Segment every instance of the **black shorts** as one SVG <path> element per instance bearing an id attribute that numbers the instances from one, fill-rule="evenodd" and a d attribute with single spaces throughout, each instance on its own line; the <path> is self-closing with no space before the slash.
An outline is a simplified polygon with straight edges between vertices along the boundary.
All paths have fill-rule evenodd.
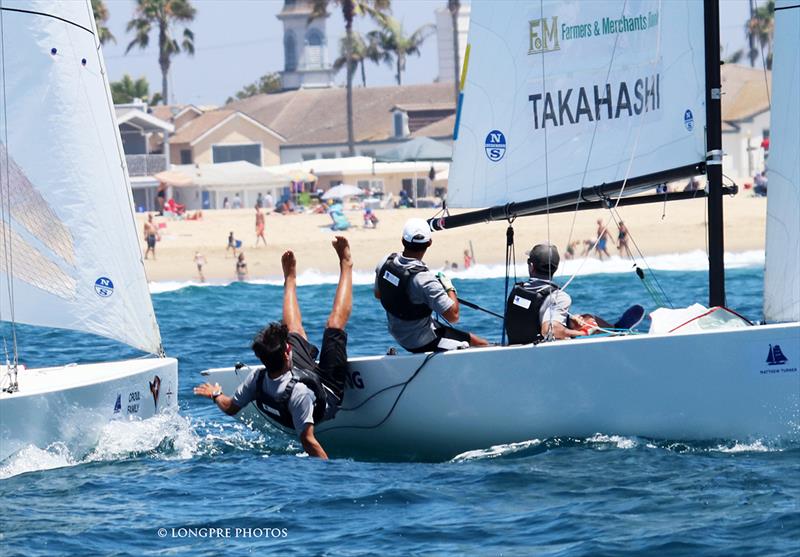
<path id="1" fill-rule="evenodd" d="M 470 334 L 446 325 L 439 324 L 435 329 L 436 339 L 425 345 L 414 349 L 409 349 L 409 352 L 415 353 L 432 352 L 441 352 L 453 349 L 452 347 L 447 347 L 448 342 L 442 343 L 443 339 L 452 341 L 469 343 L 470 339 Z"/>
<path id="2" fill-rule="evenodd" d="M 156 236 L 151 234 L 152 235 L 148 235 L 147 240 L 147 244 L 148 248 L 155 248 L 156 244 Z"/>
<path id="3" fill-rule="evenodd" d="M 343 329 L 325 328 L 323 335 L 321 351 L 298 333 L 289 333 L 288 342 L 292 346 L 293 356 L 293 365 L 316 372 L 325 384 L 329 387 L 341 398 L 344 389 L 347 366 L 347 334 Z M 316 360 L 319 355 L 319 364 Z"/>

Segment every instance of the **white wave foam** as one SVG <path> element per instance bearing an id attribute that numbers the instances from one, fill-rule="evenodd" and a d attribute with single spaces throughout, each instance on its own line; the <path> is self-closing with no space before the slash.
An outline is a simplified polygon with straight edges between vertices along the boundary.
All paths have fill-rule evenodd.
<path id="1" fill-rule="evenodd" d="M 147 419 L 130 421 L 118 420 L 110 422 L 103 427 L 97 442 L 87 454 L 74 454 L 78 449 L 69 447 L 62 443 L 55 443 L 44 449 L 29 445 L 17 451 L 0 464 L 0 480 L 20 474 L 77 465 L 90 462 L 117 460 L 135 454 L 151 452 L 167 458 L 187 459 L 197 453 L 199 441 L 188 418 L 182 416 L 175 412 L 166 412 Z"/>
<path id="2" fill-rule="evenodd" d="M 633 261 L 615 256 L 602 261 L 595 258 L 562 261 L 557 277 L 581 276 L 599 274 L 615 274 L 633 272 Z M 699 250 L 694 252 L 657 255 L 649 257 L 645 261 L 637 260 L 638 266 L 659 271 L 704 271 L 708 269 L 708 255 L 703 251 Z M 446 270 L 450 278 L 462 280 L 471 280 L 501 278 L 505 277 L 505 266 L 501 264 L 477 264 L 465 270 Z M 740 253 L 725 253 L 726 268 L 731 269 L 756 267 L 764 265 L 764 250 L 754 250 Z M 173 291 L 188 287 L 210 287 L 229 286 L 232 281 L 198 283 L 193 281 L 150 282 L 150 293 L 155 294 Z M 338 283 L 338 274 L 324 273 L 315 269 L 307 269 L 297 276 L 297 286 L 333 284 Z M 353 275 L 353 283 L 357 285 L 368 285 L 373 283 L 375 275 L 372 271 L 355 271 Z M 278 277 L 260 279 L 245 281 L 250 284 L 277 286 L 283 286 L 283 278 Z M 527 276 L 527 265 L 523 262 L 516 265 L 517 276 Z"/>
<path id="3" fill-rule="evenodd" d="M 764 452 L 770 452 L 776 450 L 765 445 L 761 440 L 749 443 L 743 443 L 737 442 L 732 446 L 727 446 L 721 445 L 711 450 L 726 453 Z"/>
<path id="4" fill-rule="evenodd" d="M 593 443 L 610 444 L 615 446 L 620 449 L 630 449 L 638 446 L 637 439 L 633 438 L 616 435 L 606 435 L 598 433 L 587 439 L 588 442 Z"/>
<path id="5" fill-rule="evenodd" d="M 487 448 L 467 451 L 452 458 L 450 462 L 462 462 L 474 460 L 496 458 L 522 451 L 528 448 L 541 444 L 541 440 L 535 439 L 526 441 L 492 446 Z"/>

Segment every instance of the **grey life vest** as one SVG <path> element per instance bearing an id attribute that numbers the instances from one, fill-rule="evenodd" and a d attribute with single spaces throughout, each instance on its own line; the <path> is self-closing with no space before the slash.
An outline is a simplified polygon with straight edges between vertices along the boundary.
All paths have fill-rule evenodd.
<path id="1" fill-rule="evenodd" d="M 399 254 L 393 253 L 387 259 L 379 271 L 378 286 L 381 304 L 388 313 L 399 319 L 411 321 L 432 316 L 432 310 L 425 304 L 412 303 L 409 297 L 408 290 L 411 281 L 416 274 L 429 269 L 420 261 L 411 266 L 402 266 L 397 260 Z"/>
<path id="2" fill-rule="evenodd" d="M 505 323 L 509 344 L 518 344 L 537 343 L 542 341 L 540 311 L 545 299 L 553 292 L 559 290 L 559 286 L 547 280 L 533 278 L 527 281 L 515 284 L 507 302 Z"/>
<path id="3" fill-rule="evenodd" d="M 293 419 L 288 404 L 295 385 L 299 382 L 307 386 L 313 393 L 315 397 L 313 416 L 315 425 L 334 417 L 342 400 L 330 389 L 325 386 L 316 373 L 293 366 L 291 371 L 292 377 L 282 394 L 276 398 L 269 395 L 264 388 L 264 380 L 267 372 L 266 368 L 260 368 L 257 374 L 256 381 L 257 388 L 255 402 L 256 406 L 264 416 L 289 429 L 294 429 Z"/>

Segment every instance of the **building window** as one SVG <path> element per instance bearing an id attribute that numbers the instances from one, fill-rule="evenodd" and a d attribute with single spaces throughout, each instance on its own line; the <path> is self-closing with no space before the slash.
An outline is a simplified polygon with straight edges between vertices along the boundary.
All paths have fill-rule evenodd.
<path id="1" fill-rule="evenodd" d="M 396 137 L 405 137 L 409 134 L 408 127 L 408 116 L 404 111 L 398 110 L 393 113 L 394 135 Z"/>
<path id="2" fill-rule="evenodd" d="M 316 160 L 317 158 L 316 153 L 303 153 L 302 152 L 301 157 L 303 161 Z"/>
<path id="3" fill-rule="evenodd" d="M 192 164 L 192 153 L 191 149 L 181 149 L 180 152 L 180 164 Z"/>
<path id="4" fill-rule="evenodd" d="M 305 62 L 305 69 L 318 69 L 323 67 L 323 51 L 324 35 L 318 29 L 310 29 L 306 35 Z"/>
<path id="5" fill-rule="evenodd" d="M 297 68 L 297 59 L 296 46 L 294 34 L 290 31 L 287 31 L 284 37 L 285 71 L 295 71 Z"/>
<path id="6" fill-rule="evenodd" d="M 376 150 L 362 150 L 360 153 L 361 156 L 375 158 L 376 154 Z"/>
<path id="7" fill-rule="evenodd" d="M 337 158 L 335 152 L 323 152 L 321 158 L 324 159 L 333 159 Z"/>
<path id="8" fill-rule="evenodd" d="M 245 145 L 216 145 L 212 146 L 213 163 L 217 163 L 237 161 L 246 161 L 261 167 L 261 144 L 247 144 Z"/>

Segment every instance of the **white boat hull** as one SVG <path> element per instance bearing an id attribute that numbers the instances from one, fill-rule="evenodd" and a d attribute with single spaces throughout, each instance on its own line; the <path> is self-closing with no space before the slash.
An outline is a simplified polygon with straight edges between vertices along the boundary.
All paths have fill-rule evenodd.
<path id="1" fill-rule="evenodd" d="M 31 445 L 44 449 L 55 443 L 62 443 L 75 455 L 94 447 L 104 426 L 111 420 L 147 419 L 158 413 L 177 408 L 178 375 L 177 360 L 173 358 L 151 358 L 115 362 L 20 370 L 18 374 L 19 391 L 12 393 L 0 392 L 0 461 L 22 448 Z"/>
<path id="2" fill-rule="evenodd" d="M 554 437 L 587 437 L 598 432 L 670 440 L 749 439 L 800 440 L 800 323 L 701 333 L 594 338 L 522 346 L 475 349 L 435 354 L 411 381 L 402 389 L 425 359 L 425 355 L 388 356 L 351 359 L 344 405 L 335 419 L 315 428 L 324 447 L 331 455 L 397 459 L 445 459 L 465 451 L 499 444 Z M 248 370 L 216 369 L 203 372 L 211 382 L 219 382 L 227 393 L 232 393 Z M 268 422 L 252 404 L 238 415 L 256 428 Z M 788 360 L 782 364 L 768 363 L 771 346 L 779 345 Z"/>

